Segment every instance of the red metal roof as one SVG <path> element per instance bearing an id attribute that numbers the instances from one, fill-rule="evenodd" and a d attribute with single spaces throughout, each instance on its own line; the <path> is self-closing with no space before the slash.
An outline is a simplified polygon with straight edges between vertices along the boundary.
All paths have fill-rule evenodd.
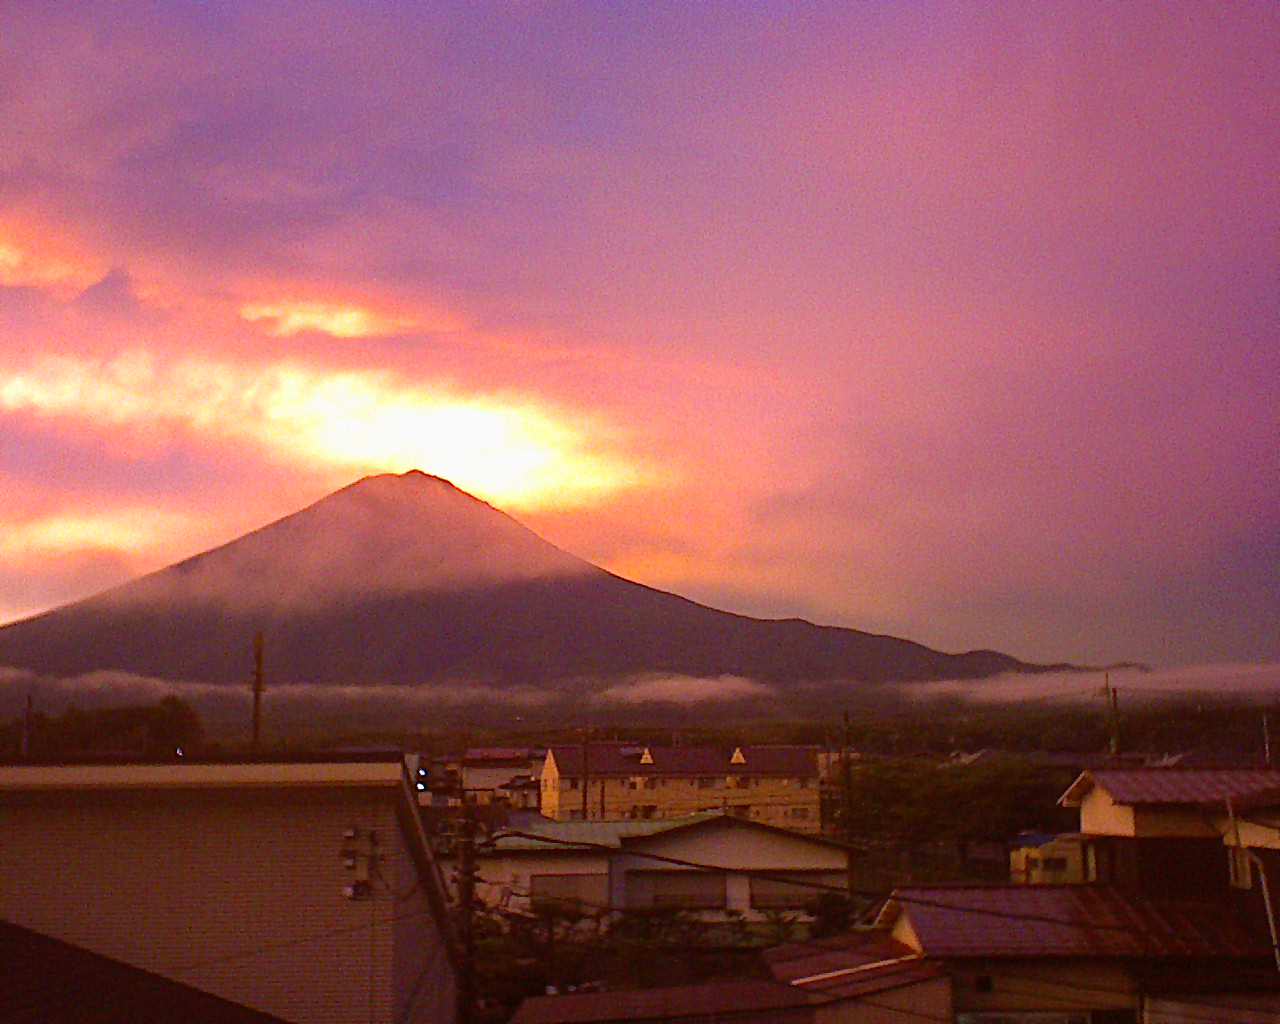
<path id="1" fill-rule="evenodd" d="M 912 948 L 890 938 L 887 929 L 856 931 L 823 939 L 777 946 L 762 951 L 762 957 L 777 980 L 787 982 L 825 972 L 901 958 L 914 952 Z"/>
<path id="2" fill-rule="evenodd" d="M 745 746 L 741 748 L 745 764 L 731 764 L 733 748 L 695 747 L 644 747 L 632 744 L 593 743 L 588 746 L 588 769 L 592 776 L 699 776 L 764 775 L 817 778 L 817 747 L 797 746 Z M 583 747 L 579 745 L 553 746 L 551 751 L 561 775 L 582 776 Z M 653 764 L 640 763 L 644 749 L 649 751 Z"/>
<path id="3" fill-rule="evenodd" d="M 1162 901 L 1131 897 L 1106 886 L 1008 886 L 978 887 L 923 887 L 894 890 L 880 919 L 890 921 L 905 913 L 926 957 L 1111 957 L 1145 959 L 1268 957 L 1271 948 L 1263 935 L 1251 933 L 1237 916 L 1226 912 L 1220 904 Z"/>
<path id="4" fill-rule="evenodd" d="M 510 1024 L 605 1024 L 616 1021 L 685 1021 L 710 1020 L 720 1015 L 732 1014 L 735 1021 L 765 1021 L 809 1018 L 812 1002 L 804 993 L 789 986 L 766 980 L 717 981 L 716 982 L 656 989 L 590 993 L 530 998 L 523 1001 Z"/>
<path id="5" fill-rule="evenodd" d="M 1109 770 L 1084 771 L 1063 796 L 1061 803 L 1074 807 L 1093 786 L 1101 787 L 1116 803 L 1128 805 L 1143 804 L 1195 804 L 1218 803 L 1280 786 L 1280 771 L 1264 769 L 1198 769 L 1165 768 L 1159 769 Z"/>

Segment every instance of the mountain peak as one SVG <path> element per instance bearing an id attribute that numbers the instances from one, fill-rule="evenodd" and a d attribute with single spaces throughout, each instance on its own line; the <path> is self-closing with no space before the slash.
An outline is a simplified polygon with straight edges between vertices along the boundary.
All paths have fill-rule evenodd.
<path id="1" fill-rule="evenodd" d="M 153 601 L 160 596 L 182 603 L 216 603 L 281 610 L 324 604 L 347 598 L 455 589 L 601 571 L 548 543 L 510 517 L 440 477 L 416 470 L 367 476 L 294 513 L 231 542 L 111 592 L 112 599 Z"/>

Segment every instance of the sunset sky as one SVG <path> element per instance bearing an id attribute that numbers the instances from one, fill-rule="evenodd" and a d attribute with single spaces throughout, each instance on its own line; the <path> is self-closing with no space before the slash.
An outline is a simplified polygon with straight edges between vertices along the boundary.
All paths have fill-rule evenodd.
<path id="1" fill-rule="evenodd" d="M 556 544 L 622 575 L 731 610 L 887 631 L 949 650 L 991 646 L 1030 660 L 1144 660 L 1160 666 L 1280 660 L 1280 4 L 561 4 L 513 3 L 266 3 L 10 4 L 0 19 L 0 623 L 48 608 L 235 537 L 369 473 L 422 468 L 496 504 Z"/>

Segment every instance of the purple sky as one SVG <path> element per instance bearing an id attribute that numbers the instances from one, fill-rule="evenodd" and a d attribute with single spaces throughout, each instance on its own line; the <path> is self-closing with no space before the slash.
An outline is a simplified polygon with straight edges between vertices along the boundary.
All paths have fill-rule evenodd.
<path id="1" fill-rule="evenodd" d="M 946 649 L 994 647 L 1031 659 L 1257 662 L 1280 659 L 1280 14 L 1276 3 L 795 5 L 310 4 L 19 5 L 0 21 L 0 622 L 43 609 L 235 536 L 369 472 L 424 468 L 496 503 L 559 545 L 624 575 L 731 609 L 895 632 Z"/>

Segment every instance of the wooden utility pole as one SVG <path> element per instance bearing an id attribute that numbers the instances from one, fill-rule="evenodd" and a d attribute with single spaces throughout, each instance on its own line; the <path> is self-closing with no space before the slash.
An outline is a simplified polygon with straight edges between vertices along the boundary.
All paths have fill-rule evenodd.
<path id="1" fill-rule="evenodd" d="M 458 929 L 461 951 L 460 975 L 458 979 L 458 1024 L 470 1024 L 474 1017 L 475 989 L 474 895 L 477 872 L 475 842 L 477 824 L 473 805 L 465 796 L 457 841 L 458 883 L 457 887 L 459 908 Z"/>
<path id="2" fill-rule="evenodd" d="M 589 809 L 588 794 L 589 770 L 589 729 L 585 726 L 582 731 L 582 773 L 581 782 L 582 786 L 581 803 L 581 814 L 583 822 L 588 820 Z"/>
<path id="3" fill-rule="evenodd" d="M 1270 709 L 1264 708 L 1262 712 L 1263 741 L 1264 745 L 1264 766 L 1269 769 L 1273 767 L 1273 761 L 1272 746 L 1270 728 Z"/>
<path id="4" fill-rule="evenodd" d="M 1107 702 L 1108 730 L 1109 737 L 1108 748 L 1110 756 L 1117 757 L 1120 752 L 1120 723 L 1118 705 L 1118 690 L 1110 684 L 1109 673 L 1105 673 L 1102 694 Z"/>
<path id="5" fill-rule="evenodd" d="M 254 664 L 255 668 L 252 687 L 253 699 L 252 732 L 251 750 L 255 755 L 259 752 L 261 720 L 261 701 L 264 688 L 264 674 L 263 670 L 264 654 L 264 634 L 259 631 L 255 633 L 253 644 Z"/>
<path id="6" fill-rule="evenodd" d="M 846 861 L 847 887 L 851 898 L 856 885 L 854 858 L 852 850 L 853 836 L 853 809 L 852 776 L 850 753 L 850 716 L 847 708 L 843 714 L 841 758 L 844 821 L 843 834 L 846 845 Z"/>
<path id="7" fill-rule="evenodd" d="M 31 736 L 33 724 L 33 694 L 29 691 L 27 697 L 22 723 L 20 747 L 20 756 L 22 760 L 26 760 L 30 757 L 31 749 Z"/>

